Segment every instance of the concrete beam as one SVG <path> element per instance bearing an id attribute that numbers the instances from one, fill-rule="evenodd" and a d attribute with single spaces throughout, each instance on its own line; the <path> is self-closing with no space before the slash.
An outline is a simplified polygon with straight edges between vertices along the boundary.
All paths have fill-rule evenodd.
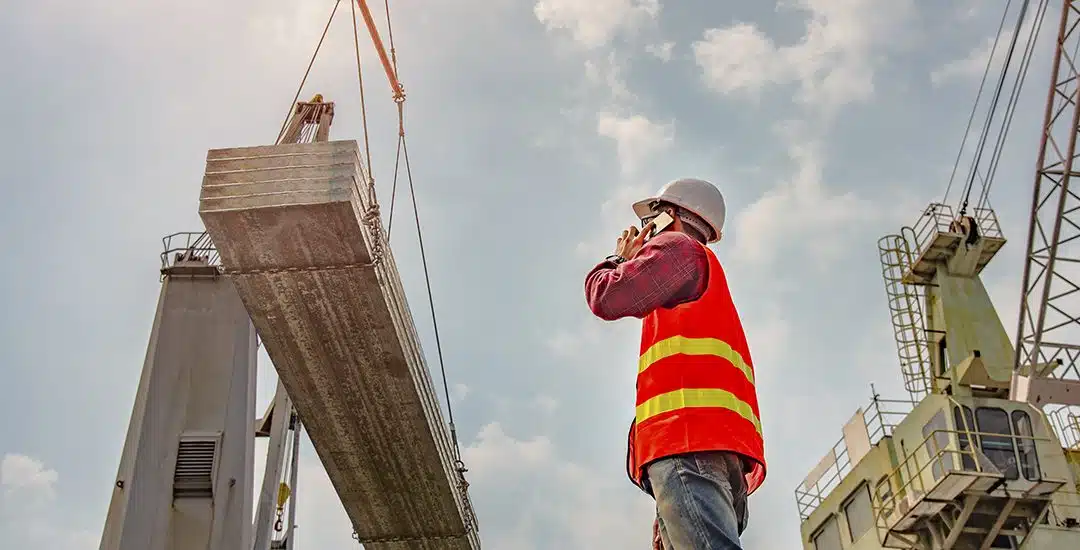
<path id="1" fill-rule="evenodd" d="M 479 540 L 472 525 L 472 511 L 459 484 L 451 442 L 393 258 L 380 230 L 375 232 L 363 222 L 371 207 L 356 141 L 338 141 L 210 151 L 199 212 L 295 406 L 365 549 L 479 549 Z"/>

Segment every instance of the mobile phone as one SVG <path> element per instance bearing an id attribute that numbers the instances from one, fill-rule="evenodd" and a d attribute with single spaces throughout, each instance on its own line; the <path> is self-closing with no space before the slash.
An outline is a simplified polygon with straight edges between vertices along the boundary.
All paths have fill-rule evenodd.
<path id="1" fill-rule="evenodd" d="M 669 226 L 675 220 L 666 212 L 662 212 L 652 220 L 654 227 L 649 237 L 653 237 Z"/>

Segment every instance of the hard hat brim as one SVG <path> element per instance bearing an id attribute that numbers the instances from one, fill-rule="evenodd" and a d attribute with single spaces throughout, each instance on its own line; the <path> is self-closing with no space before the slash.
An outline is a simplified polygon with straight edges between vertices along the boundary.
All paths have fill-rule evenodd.
<path id="1" fill-rule="evenodd" d="M 656 213 L 651 205 L 658 200 L 656 197 L 649 197 L 635 202 L 632 207 L 635 214 L 640 220 Z"/>
<path id="2" fill-rule="evenodd" d="M 658 212 L 651 206 L 661 199 L 657 197 L 649 197 L 633 203 L 632 207 L 635 214 L 640 220 L 655 214 Z M 719 242 L 721 233 L 719 228 L 707 220 L 703 219 L 713 231 L 712 239 L 708 240 L 708 244 Z M 683 205 L 680 200 L 668 198 L 667 201 L 693 213 L 700 217 L 700 215 Z"/>

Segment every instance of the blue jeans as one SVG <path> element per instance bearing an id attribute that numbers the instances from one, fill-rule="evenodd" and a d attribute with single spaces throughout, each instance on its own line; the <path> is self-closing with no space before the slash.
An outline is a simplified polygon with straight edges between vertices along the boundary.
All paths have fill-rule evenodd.
<path id="1" fill-rule="evenodd" d="M 647 466 L 648 481 L 656 501 L 658 521 L 664 550 L 742 550 L 739 538 L 747 523 L 747 489 L 740 455 L 728 452 L 700 452 L 658 459 Z"/>

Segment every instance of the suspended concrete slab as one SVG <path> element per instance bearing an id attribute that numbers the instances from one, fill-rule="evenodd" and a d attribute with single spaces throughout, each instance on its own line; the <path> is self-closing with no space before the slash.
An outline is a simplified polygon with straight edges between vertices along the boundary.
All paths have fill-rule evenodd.
<path id="1" fill-rule="evenodd" d="M 245 306 L 337 492 L 361 542 L 369 549 L 477 549 L 479 545 L 472 508 L 459 482 L 451 437 L 438 403 L 396 267 L 367 188 L 356 141 L 324 142 L 210 150 L 200 200 L 200 215 Z"/>

